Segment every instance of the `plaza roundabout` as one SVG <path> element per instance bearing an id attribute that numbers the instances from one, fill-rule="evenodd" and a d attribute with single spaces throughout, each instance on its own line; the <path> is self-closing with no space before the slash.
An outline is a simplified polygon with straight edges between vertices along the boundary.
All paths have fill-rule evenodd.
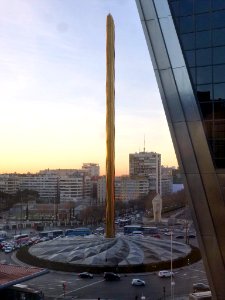
<path id="1" fill-rule="evenodd" d="M 146 236 L 138 236 L 118 235 L 114 238 L 106 238 L 102 236 L 91 235 L 86 237 L 61 237 L 34 245 L 26 249 L 26 255 L 19 252 L 19 258 L 23 261 L 25 257 L 29 257 L 29 262 L 40 266 L 41 265 L 50 268 L 72 271 L 81 270 L 89 270 L 99 272 L 103 270 L 118 270 L 122 272 L 135 271 L 150 271 L 149 266 L 153 266 L 156 270 L 163 267 L 169 268 L 172 257 L 173 262 L 183 262 L 178 265 L 186 264 L 187 261 L 191 261 L 190 257 L 194 247 L 175 241 L 172 242 L 172 253 L 171 250 L 171 241 L 166 239 L 162 239 Z"/>

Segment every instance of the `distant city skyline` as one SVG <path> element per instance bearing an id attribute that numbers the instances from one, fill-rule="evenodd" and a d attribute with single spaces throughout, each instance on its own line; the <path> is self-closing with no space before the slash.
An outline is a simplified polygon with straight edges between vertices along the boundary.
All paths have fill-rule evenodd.
<path id="1" fill-rule="evenodd" d="M 110 12 L 115 20 L 116 52 L 116 93 L 115 97 L 116 121 L 116 139 L 115 143 L 116 175 L 124 175 L 129 173 L 129 153 L 144 151 L 161 153 L 163 166 L 178 166 L 149 55 L 135 2 L 128 0 L 121 1 L 105 0 L 69 0 L 63 1 L 54 0 L 24 1 L 14 0 L 13 4 L 6 1 L 0 1 L 0 20 L 2 25 L 0 31 L 1 60 L 0 77 L 1 87 L 0 91 L 1 107 L 0 130 L 1 141 L 0 154 L 1 159 L 0 173 L 13 172 L 21 173 L 34 172 L 43 169 L 79 169 L 81 162 L 94 162 L 100 165 L 101 175 L 105 174 L 105 74 L 106 70 L 105 59 L 106 16 Z"/>

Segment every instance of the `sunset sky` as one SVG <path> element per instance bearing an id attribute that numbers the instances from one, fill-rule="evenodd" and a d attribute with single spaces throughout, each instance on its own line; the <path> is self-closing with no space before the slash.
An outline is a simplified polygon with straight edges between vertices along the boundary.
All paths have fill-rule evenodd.
<path id="1" fill-rule="evenodd" d="M 129 154 L 143 150 L 145 137 L 145 150 L 161 153 L 163 165 L 178 166 L 157 86 L 135 1 L 128 0 L 0 0 L 0 99 L 1 105 L 0 114 L 0 173 L 9 172 L 34 172 L 48 168 L 80 168 L 83 162 L 94 162 L 100 164 L 101 174 L 105 172 L 105 81 L 106 70 L 105 59 L 106 15 L 111 12 L 115 22 L 116 48 L 116 150 L 116 175 L 127 174 L 129 170 L 128 165 Z"/>

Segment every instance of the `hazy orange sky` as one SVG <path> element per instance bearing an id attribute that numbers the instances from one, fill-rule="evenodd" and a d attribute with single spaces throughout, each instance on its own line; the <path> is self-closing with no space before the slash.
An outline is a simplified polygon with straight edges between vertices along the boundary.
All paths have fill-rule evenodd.
<path id="1" fill-rule="evenodd" d="M 15 0 L 13 1 L 0 1 L 0 19 L 1 23 L 0 36 L 0 80 L 1 84 L 0 95 L 1 107 L 0 130 L 1 141 L 0 154 L 1 159 L 0 172 L 33 172 L 49 168 L 80 168 L 83 162 L 94 162 L 100 164 L 101 174 L 105 172 L 105 56 L 105 42 L 106 16 L 110 12 L 114 18 L 116 34 L 116 175 L 128 174 L 129 153 L 143 151 L 145 135 L 145 150 L 161 153 L 163 165 L 177 166 L 176 159 L 159 93 L 135 2 L 128 0 L 119 1 L 109 0 L 66 0 L 62 1 L 56 0 Z"/>

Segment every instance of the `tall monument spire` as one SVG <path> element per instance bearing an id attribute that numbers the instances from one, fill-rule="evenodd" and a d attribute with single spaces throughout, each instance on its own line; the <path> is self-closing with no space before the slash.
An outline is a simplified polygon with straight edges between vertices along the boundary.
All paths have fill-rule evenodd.
<path id="1" fill-rule="evenodd" d="M 114 22 L 110 13 L 107 17 L 106 28 L 106 237 L 111 238 L 115 237 L 115 210 L 114 206 L 115 198 L 114 193 L 115 171 L 115 66 L 115 50 L 114 46 L 115 40 Z"/>

